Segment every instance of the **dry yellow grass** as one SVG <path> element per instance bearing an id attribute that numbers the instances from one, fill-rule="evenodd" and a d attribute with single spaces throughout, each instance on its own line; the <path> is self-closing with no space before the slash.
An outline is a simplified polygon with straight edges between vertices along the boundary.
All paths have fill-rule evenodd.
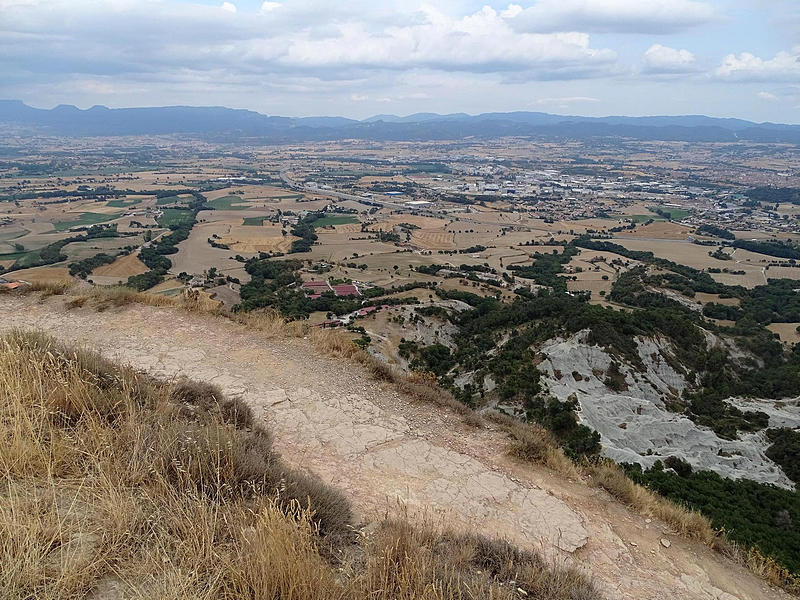
<path id="1" fill-rule="evenodd" d="M 760 578 L 795 595 L 800 594 L 800 579 L 771 558 L 763 556 L 757 549 L 740 547 L 726 538 L 724 533 L 713 528 L 709 519 L 697 512 L 659 496 L 628 478 L 619 466 L 609 460 L 601 460 L 596 462 L 582 465 L 582 473 L 589 476 L 592 484 L 603 488 L 618 500 L 629 506 L 640 514 L 657 518 L 663 521 L 672 528 L 674 532 L 686 537 L 698 540 L 745 567 Z"/>
<path id="2" fill-rule="evenodd" d="M 601 460 L 597 462 L 585 465 L 582 471 L 591 476 L 591 483 L 603 488 L 616 498 L 641 514 L 658 518 L 665 522 L 677 533 L 702 542 L 710 546 L 714 545 L 719 533 L 712 528 L 710 520 L 698 513 L 690 510 L 659 496 L 628 478 L 619 466 L 609 460 Z"/>
<path id="3" fill-rule="evenodd" d="M 69 273 L 69 269 L 62 267 L 47 267 L 45 266 L 19 270 L 10 272 L 7 277 L 17 280 L 25 281 L 31 283 L 60 282 L 68 282 L 73 280 Z"/>
<path id="4" fill-rule="evenodd" d="M 92 273 L 94 275 L 125 278 L 144 273 L 148 271 L 148 267 L 141 262 L 136 254 L 128 254 L 128 255 L 118 258 L 112 263 L 108 265 L 103 265 L 95 269 Z"/>
<path id="5" fill-rule="evenodd" d="M 223 234 L 218 241 L 222 244 L 227 245 L 232 251 L 248 253 L 269 252 L 289 252 L 292 242 L 300 238 L 292 235 L 282 235 L 282 227 L 267 223 L 260 226 L 253 226 L 231 225 L 227 234 Z"/>
<path id="6" fill-rule="evenodd" d="M 562 475 L 569 478 L 578 478 L 580 473 L 575 464 L 564 453 L 550 433 L 546 429 L 535 423 L 524 423 L 504 413 L 493 411 L 486 415 L 493 422 L 499 425 L 507 432 L 511 439 L 509 446 L 509 454 L 521 460 L 545 466 Z"/>
<path id="7" fill-rule="evenodd" d="M 522 551 L 502 541 L 412 524 L 402 517 L 379 522 L 374 535 L 354 535 L 348 502 L 341 494 L 313 478 L 287 468 L 271 448 L 271 437 L 242 402 L 225 398 L 216 387 L 185 381 L 169 386 L 113 364 L 92 353 L 60 345 L 37 333 L 13 332 L 0 338 L 0 498 L 0 597 L 8 600 L 102 598 L 163 598 L 285 600 L 354 600 L 514 598 L 593 600 L 600 597 L 589 580 L 574 568 L 545 561 L 536 552 Z"/>

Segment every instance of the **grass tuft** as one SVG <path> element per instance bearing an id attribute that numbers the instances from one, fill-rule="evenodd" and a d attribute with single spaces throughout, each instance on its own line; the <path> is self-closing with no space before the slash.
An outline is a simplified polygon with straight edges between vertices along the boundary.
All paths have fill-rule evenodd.
<path id="1" fill-rule="evenodd" d="M 501 427 L 510 437 L 509 454 L 522 461 L 535 463 L 549 468 L 565 477 L 577 479 L 580 473 L 574 462 L 565 455 L 555 439 L 546 429 L 535 423 L 524 423 L 504 413 L 492 411 L 485 415 L 488 419 Z"/>
<path id="2" fill-rule="evenodd" d="M 676 533 L 702 542 L 713 547 L 719 535 L 713 528 L 709 519 L 698 513 L 657 495 L 646 488 L 632 481 L 619 466 L 608 459 L 586 464 L 584 471 L 591 476 L 592 483 L 606 490 L 614 497 L 641 514 L 658 518 L 670 526 Z"/>

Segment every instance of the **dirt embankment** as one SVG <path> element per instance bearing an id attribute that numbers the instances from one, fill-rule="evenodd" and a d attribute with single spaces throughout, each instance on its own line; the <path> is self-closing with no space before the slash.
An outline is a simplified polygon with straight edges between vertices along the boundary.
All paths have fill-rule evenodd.
<path id="1" fill-rule="evenodd" d="M 134 305 L 99 313 L 90 308 L 66 310 L 64 298 L 55 297 L 42 301 L 34 297 L 0 296 L 0 330 L 21 327 L 41 329 L 65 341 L 84 343 L 111 357 L 163 378 L 183 375 L 217 384 L 228 394 L 242 396 L 275 432 L 277 448 L 289 462 L 312 471 L 346 492 L 366 521 L 404 503 L 411 513 L 421 512 L 459 527 L 508 538 L 521 545 L 537 547 L 558 560 L 573 560 L 586 567 L 609 599 L 767 599 L 787 597 L 700 544 L 671 535 L 664 524 L 633 514 L 602 491 L 558 476 L 544 468 L 518 463 L 505 455 L 506 437 L 497 430 L 471 428 L 445 409 L 415 403 L 391 387 L 371 381 L 361 366 L 322 356 L 304 339 L 271 339 L 226 320 L 169 309 Z M 661 544 L 662 538 L 671 541 L 668 548 Z"/>

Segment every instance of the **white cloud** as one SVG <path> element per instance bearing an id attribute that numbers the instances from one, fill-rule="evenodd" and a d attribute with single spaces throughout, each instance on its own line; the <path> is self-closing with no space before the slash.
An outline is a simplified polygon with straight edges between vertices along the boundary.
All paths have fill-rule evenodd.
<path id="1" fill-rule="evenodd" d="M 385 27 L 380 32 L 371 32 L 365 23 L 348 22 L 337 26 L 335 35 L 324 37 L 302 34 L 293 39 L 279 62 L 294 68 L 323 68 L 347 66 L 362 69 L 395 69 L 424 68 L 481 72 L 519 72 L 532 79 L 570 78 L 603 74 L 616 60 L 616 53 L 609 49 L 591 48 L 588 34 L 574 32 L 546 34 L 514 33 L 500 14 L 489 7 L 461 18 L 453 18 L 429 6 L 422 8 L 418 24 Z M 255 42 L 252 51 L 257 55 L 262 44 Z"/>
<path id="2" fill-rule="evenodd" d="M 51 0 L 49 11 L 15 9 L 6 20 L 0 39 L 0 62 L 8 62 L 15 70 L 97 74 L 143 72 L 169 69 L 207 71 L 226 69 L 244 74 L 305 73 L 328 79 L 349 79 L 365 77 L 369 71 L 420 69 L 512 74 L 521 81 L 583 78 L 608 74 L 618 58 L 612 49 L 591 47 L 589 34 L 572 32 L 541 34 L 514 31 L 502 15 L 489 6 L 468 15 L 453 16 L 429 5 L 414 7 L 375 5 L 356 0 L 335 11 L 327 3 L 305 0 L 284 4 L 265 2 L 257 13 L 236 12 L 236 5 L 227 1 L 220 6 L 231 14 L 225 19 L 219 19 L 218 8 L 156 0 L 115 0 L 111 4 L 100 0 Z"/>
<path id="3" fill-rule="evenodd" d="M 800 46 L 795 46 L 790 52 L 784 51 L 778 52 L 774 58 L 766 60 L 747 52 L 742 53 L 738 55 L 730 54 L 725 57 L 720 65 L 714 72 L 717 77 L 724 80 L 739 81 L 800 81 Z"/>
<path id="4" fill-rule="evenodd" d="M 761 91 L 757 93 L 757 95 L 760 99 L 768 101 L 777 101 L 778 99 L 776 95 L 772 93 L 765 91 Z"/>
<path id="5" fill-rule="evenodd" d="M 503 13 L 518 31 L 543 32 L 572 31 L 663 34 L 681 31 L 715 20 L 717 16 L 713 7 L 708 3 L 695 0 L 537 0 L 527 10 L 513 4 Z"/>
<path id="6" fill-rule="evenodd" d="M 266 1 L 261 4 L 260 11 L 262 13 L 268 13 L 277 9 L 281 7 L 281 3 L 277 2 L 270 1 Z"/>
<path id="7" fill-rule="evenodd" d="M 676 49 L 658 44 L 654 44 L 645 52 L 644 59 L 645 72 L 657 74 L 668 74 L 687 73 L 696 71 L 697 69 L 695 56 L 689 51 L 685 49 Z"/>
<path id="8" fill-rule="evenodd" d="M 570 96 L 568 97 L 561 97 L 541 98 L 536 100 L 535 104 L 540 105 L 555 105 L 564 106 L 576 103 L 596 103 L 601 101 L 597 98 L 581 96 Z"/>

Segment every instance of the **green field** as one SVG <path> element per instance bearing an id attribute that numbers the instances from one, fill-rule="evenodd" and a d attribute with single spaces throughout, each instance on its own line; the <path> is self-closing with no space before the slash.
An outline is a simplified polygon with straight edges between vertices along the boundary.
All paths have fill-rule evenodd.
<path id="1" fill-rule="evenodd" d="M 158 225 L 162 227 L 170 227 L 174 225 L 179 225 L 183 223 L 189 223 L 192 221 L 193 215 L 191 211 L 187 209 L 168 209 L 163 209 L 163 213 L 157 220 Z"/>
<path id="2" fill-rule="evenodd" d="M 692 213 L 683 209 L 678 208 L 666 207 L 649 207 L 647 208 L 655 213 L 658 209 L 660 211 L 662 216 L 668 216 L 669 219 L 673 221 L 677 221 L 681 220 Z"/>
<path id="3" fill-rule="evenodd" d="M 116 199 L 107 202 L 105 206 L 116 208 L 124 208 L 134 206 L 140 203 L 141 201 L 140 199 L 136 199 L 128 201 L 121 199 Z"/>
<path id="4" fill-rule="evenodd" d="M 341 216 L 337 215 L 329 215 L 313 221 L 312 225 L 315 227 L 322 227 L 346 224 L 357 223 L 359 222 L 358 218 L 354 216 L 344 215 Z"/>
<path id="5" fill-rule="evenodd" d="M 156 205 L 160 206 L 164 205 L 180 203 L 186 201 L 178 196 L 173 195 L 169 196 L 161 197 L 157 198 Z"/>
<path id="6" fill-rule="evenodd" d="M 266 216 L 260 216 L 258 217 L 247 217 L 243 218 L 243 226 L 262 226 L 264 221 L 269 218 Z"/>
<path id="7" fill-rule="evenodd" d="M 663 221 L 666 219 L 660 215 L 654 214 L 648 215 L 626 215 L 625 218 L 631 219 L 634 223 L 638 224 L 646 222 L 652 219 L 654 221 Z"/>
<path id="8" fill-rule="evenodd" d="M 17 252 L 4 254 L 0 254 L 0 261 L 13 260 L 18 260 L 25 256 L 32 253 L 28 251 L 23 251 L 21 252 Z"/>
<path id="9" fill-rule="evenodd" d="M 73 227 L 82 226 L 88 226 L 113 220 L 121 216 L 124 213 L 105 214 L 86 212 L 81 214 L 77 220 L 54 223 L 55 231 L 65 231 Z"/>
<path id="10" fill-rule="evenodd" d="M 206 204 L 218 210 L 246 210 L 251 208 L 249 204 L 241 204 L 247 201 L 239 196 L 234 195 L 230 195 L 212 200 Z"/>

